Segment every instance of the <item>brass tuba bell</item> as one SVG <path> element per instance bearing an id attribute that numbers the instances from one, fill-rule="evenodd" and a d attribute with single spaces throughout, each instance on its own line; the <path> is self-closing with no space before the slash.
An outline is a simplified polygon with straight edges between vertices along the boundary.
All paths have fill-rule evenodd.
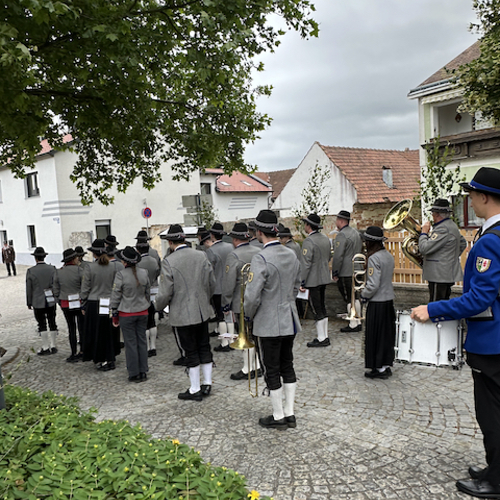
<path id="1" fill-rule="evenodd" d="M 404 239 L 402 246 L 403 252 L 409 260 L 421 268 L 423 267 L 423 257 L 420 253 L 418 245 L 418 239 L 421 233 L 421 226 L 410 214 L 409 216 L 412 206 L 412 200 L 407 199 L 398 203 L 390 209 L 383 221 L 383 228 L 387 230 L 392 230 L 398 227 L 404 228 L 412 234 Z"/>

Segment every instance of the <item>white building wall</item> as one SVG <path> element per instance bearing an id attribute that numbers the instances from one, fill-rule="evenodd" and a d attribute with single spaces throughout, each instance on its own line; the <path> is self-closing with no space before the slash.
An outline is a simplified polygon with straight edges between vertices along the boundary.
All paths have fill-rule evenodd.
<path id="1" fill-rule="evenodd" d="M 261 210 L 268 209 L 268 200 L 270 193 L 266 192 L 218 192 L 214 197 L 214 202 L 218 215 L 218 220 L 222 222 L 237 221 L 243 219 L 251 219 L 256 217 Z"/>
<path id="2" fill-rule="evenodd" d="M 323 150 L 317 143 L 314 143 L 280 194 L 276 199 L 272 208 L 280 211 L 280 217 L 292 217 L 294 208 L 298 207 L 302 202 L 302 198 L 301 194 L 308 182 L 312 171 L 318 165 L 331 168 L 329 203 L 328 214 L 320 214 L 323 215 L 332 215 L 337 213 L 341 210 L 346 210 L 351 211 L 356 201 L 356 190 L 339 169 L 335 167 Z"/>

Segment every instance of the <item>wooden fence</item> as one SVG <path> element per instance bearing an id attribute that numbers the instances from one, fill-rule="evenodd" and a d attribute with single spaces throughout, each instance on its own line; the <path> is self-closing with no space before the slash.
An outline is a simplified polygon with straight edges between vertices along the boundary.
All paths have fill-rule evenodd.
<path id="1" fill-rule="evenodd" d="M 395 261 L 395 267 L 393 281 L 395 283 L 424 284 L 422 277 L 422 270 L 408 259 L 404 254 L 402 250 L 402 243 L 409 233 L 405 231 L 399 232 L 386 232 L 387 239 L 386 244 L 386 248 L 393 254 Z M 461 264 L 463 269 L 474 238 L 476 230 L 466 230 L 462 229 L 461 233 L 467 241 L 467 247 L 461 257 Z M 461 285 L 462 281 L 456 284 Z"/>

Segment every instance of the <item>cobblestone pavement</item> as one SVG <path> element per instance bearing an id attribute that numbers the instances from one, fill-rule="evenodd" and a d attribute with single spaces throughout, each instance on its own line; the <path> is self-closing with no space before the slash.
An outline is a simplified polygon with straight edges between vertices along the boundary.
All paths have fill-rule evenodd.
<path id="1" fill-rule="evenodd" d="M 330 320 L 329 331 L 333 346 L 322 349 L 307 349 L 305 343 L 314 337 L 313 321 L 304 321 L 304 330 L 297 338 L 295 350 L 296 371 L 299 378 L 296 399 L 297 428 L 283 431 L 261 429 L 257 418 L 270 414 L 270 398 L 250 396 L 247 382 L 230 381 L 229 375 L 241 368 L 241 352 L 214 353 L 216 365 L 212 395 L 201 403 L 177 400 L 177 394 L 189 387 L 189 380 L 182 367 L 172 366 L 178 351 L 167 320 L 160 325 L 157 346 L 158 356 L 150 359 L 149 381 L 140 385 L 128 383 L 123 353 L 119 356 L 116 370 L 103 373 L 96 370 L 91 363 L 67 364 L 64 359 L 69 355 L 66 325 L 62 314 L 58 311 L 59 353 L 46 357 L 31 355 L 29 363 L 23 361 L 39 344 L 34 316 L 25 306 L 24 292 L 25 266 L 19 266 L 18 277 L 0 277 L 0 344 L 9 350 L 4 360 L 3 373 L 12 372 L 12 383 L 40 391 L 50 390 L 79 398 L 84 409 L 94 406 L 98 409 L 98 419 L 125 419 L 140 423 L 155 437 L 174 437 L 200 450 L 203 457 L 215 465 L 233 468 L 246 476 L 249 487 L 280 500 L 379 499 L 391 498 L 412 499 L 456 499 L 471 498 L 457 492 L 454 483 L 467 475 L 468 464 L 484 465 L 482 437 L 475 421 L 470 370 L 465 366 L 462 371 L 411 364 L 395 364 L 392 377 L 387 380 L 369 380 L 364 377 L 361 333 L 343 334 L 338 332 L 345 322 Z"/>

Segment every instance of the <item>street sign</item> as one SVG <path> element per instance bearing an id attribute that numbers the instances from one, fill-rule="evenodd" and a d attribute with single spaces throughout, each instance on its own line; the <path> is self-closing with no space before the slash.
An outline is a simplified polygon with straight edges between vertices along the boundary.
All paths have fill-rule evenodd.
<path id="1" fill-rule="evenodd" d="M 142 210 L 142 214 L 143 218 L 149 219 L 152 215 L 152 212 L 150 208 L 148 207 L 147 207 Z"/>

